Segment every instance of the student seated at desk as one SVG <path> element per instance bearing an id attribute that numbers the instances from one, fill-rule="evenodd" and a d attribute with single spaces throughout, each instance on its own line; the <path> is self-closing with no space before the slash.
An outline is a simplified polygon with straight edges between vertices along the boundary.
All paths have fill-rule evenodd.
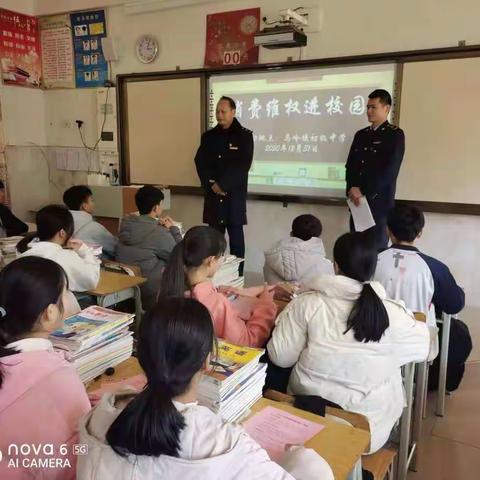
<path id="1" fill-rule="evenodd" d="M 241 426 L 224 422 L 219 415 L 198 404 L 198 387 L 202 372 L 209 367 L 209 358 L 215 345 L 214 330 L 208 310 L 196 300 L 183 298 L 161 299 L 143 318 L 139 328 L 138 349 L 138 360 L 147 378 L 147 385 L 142 391 L 136 391 L 131 388 L 104 395 L 101 401 L 80 423 L 80 443 L 88 446 L 88 455 L 78 457 L 77 480 L 124 480 L 133 478 L 175 480 L 197 480 L 270 479 L 281 480 L 306 479 L 333 480 L 333 475 L 327 463 L 313 451 L 302 447 L 287 453 L 294 477 L 269 458 L 267 453 L 251 438 Z"/>
<path id="2" fill-rule="evenodd" d="M 16 246 L 22 257 L 29 256 L 36 256 L 50 259 L 58 263 L 66 272 L 71 290 L 75 292 L 82 292 L 93 289 L 98 285 L 100 274 L 100 262 L 95 256 L 92 250 L 81 241 L 72 239 L 74 224 L 72 215 L 65 207 L 58 205 L 49 205 L 38 211 L 36 218 L 37 232 L 24 239 Z"/>
<path id="3" fill-rule="evenodd" d="M 109 259 L 114 259 L 116 254 L 117 240 L 105 227 L 93 219 L 94 206 L 92 191 L 86 186 L 78 185 L 71 187 L 64 192 L 63 201 L 70 211 L 74 220 L 74 230 L 73 237 L 82 241 L 90 245 L 100 245 L 103 250 L 103 254 Z"/>
<path id="4" fill-rule="evenodd" d="M 375 276 L 375 280 L 383 285 L 389 298 L 404 302 L 407 308 L 413 311 L 425 313 L 432 339 L 429 361 L 437 356 L 439 348 L 436 321 L 436 310 L 450 314 L 456 314 L 464 308 L 465 302 L 465 295 L 463 289 L 457 285 L 455 279 L 446 265 L 434 258 L 421 253 L 415 246 L 416 241 L 422 236 L 425 220 L 423 213 L 414 206 L 406 204 L 398 204 L 390 211 L 387 221 L 387 230 L 392 246 L 379 254 Z M 471 348 L 471 341 L 467 334 L 466 343 L 459 338 L 458 348 L 464 352 L 455 352 L 457 368 L 461 369 L 459 382 L 463 373 L 463 366 Z M 451 343 L 453 349 L 457 339 L 452 336 Z M 449 366 L 452 370 L 455 365 L 449 360 Z"/>
<path id="5" fill-rule="evenodd" d="M 23 222 L 14 215 L 9 208 L 5 204 L 5 188 L 4 183 L 0 180 L 0 238 L 5 237 L 16 236 L 24 234 L 28 232 L 28 225 Z"/>
<path id="6" fill-rule="evenodd" d="M 254 289 L 248 289 L 247 293 L 253 294 L 250 318 L 243 318 L 240 312 L 235 308 L 227 297 L 228 293 L 224 293 L 215 288 L 211 280 L 220 265 L 221 260 L 226 248 L 225 238 L 216 230 L 207 226 L 197 226 L 188 230 L 183 239 L 173 250 L 162 277 L 160 292 L 160 296 L 179 296 L 187 294 L 201 302 L 208 308 L 212 316 L 216 336 L 235 344 L 256 347 L 263 346 L 269 337 L 276 316 L 277 308 L 273 300 L 273 292 L 271 288 L 266 286 Z M 236 293 L 241 293 L 239 288 Z"/>
<path id="7" fill-rule="evenodd" d="M 270 284 L 281 282 L 297 282 L 302 283 L 323 274 L 334 274 L 332 262 L 326 258 L 325 249 L 321 237 L 322 225 L 319 219 L 312 215 L 307 214 L 296 217 L 293 221 L 290 236 L 278 242 L 269 250 L 265 252 L 264 279 Z"/>
<path id="8" fill-rule="evenodd" d="M 163 270 L 174 247 L 182 238 L 179 228 L 175 226 L 172 219 L 168 217 L 160 219 L 162 212 L 162 203 L 164 196 L 161 190 L 152 186 L 144 186 L 135 193 L 135 201 L 140 215 L 133 214 L 123 218 L 120 226 L 119 241 L 116 260 L 122 263 L 139 266 L 143 277 L 147 277 L 147 282 L 141 287 L 143 308 L 147 309 L 155 303 L 158 293 L 159 285 Z"/>
<path id="9" fill-rule="evenodd" d="M 72 453 L 73 444 L 78 443 L 77 428 L 79 419 L 90 410 L 90 401 L 73 365 L 66 360 L 64 354 L 54 351 L 48 336 L 52 331 L 62 326 L 68 286 L 68 281 L 64 271 L 56 262 L 38 257 L 26 257 L 14 261 L 5 267 L 0 274 L 0 450 L 3 454 L 3 459 L 0 463 L 0 478 L 14 480 L 33 478 L 49 480 L 74 479 L 76 458 Z M 9 445 L 34 445 L 42 448 L 53 443 L 55 457 L 68 461 L 72 468 L 51 468 L 31 465 L 37 460 L 50 458 L 43 453 L 27 455 L 9 456 Z M 10 458 L 19 461 L 19 468 L 8 467 Z M 65 455 L 58 453 L 62 444 L 67 446 Z M 23 458 L 30 460 L 30 466 L 22 466 Z"/>
<path id="10" fill-rule="evenodd" d="M 293 300 L 279 316 L 267 347 L 270 359 L 275 365 L 285 368 L 294 366 L 289 380 L 288 393 L 303 395 L 315 395 L 340 405 L 343 409 L 365 415 L 369 420 L 371 436 L 371 452 L 375 452 L 385 444 L 395 423 L 401 415 L 404 405 L 404 395 L 400 367 L 411 362 L 420 362 L 427 358 L 429 347 L 429 333 L 425 324 L 416 321 L 404 307 L 386 298 L 385 290 L 379 283 L 370 281 L 375 271 L 377 251 L 367 237 L 360 233 L 348 233 L 337 239 L 334 248 L 334 257 L 336 276 L 322 276 L 309 284 L 310 291 Z"/>

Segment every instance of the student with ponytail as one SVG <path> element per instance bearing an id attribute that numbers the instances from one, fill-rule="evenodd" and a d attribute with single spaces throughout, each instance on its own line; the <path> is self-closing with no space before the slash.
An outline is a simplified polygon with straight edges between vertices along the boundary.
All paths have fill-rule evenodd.
<path id="1" fill-rule="evenodd" d="M 161 297 L 189 295 L 204 304 L 210 312 L 212 317 L 216 336 L 236 344 L 262 348 L 268 339 L 275 320 L 277 308 L 273 300 L 273 290 L 267 286 L 248 289 L 232 289 L 236 296 L 249 296 L 249 303 L 251 307 L 247 314 L 236 309 L 227 297 L 233 291 L 228 289 L 223 291 L 215 288 L 210 280 L 218 269 L 226 247 L 225 239 L 217 230 L 206 226 L 197 226 L 188 230 L 182 241 L 173 250 L 162 276 L 160 291 Z"/>
<path id="2" fill-rule="evenodd" d="M 292 301 L 280 315 L 267 348 L 271 361 L 281 367 L 293 367 L 289 382 L 289 393 L 301 395 L 316 395 L 339 405 L 344 409 L 365 415 L 369 419 L 371 435 L 371 452 L 375 452 L 385 444 L 395 423 L 401 415 L 404 405 L 404 397 L 400 367 L 404 364 L 426 360 L 429 349 L 429 333 L 425 324 L 414 320 L 410 313 L 402 305 L 387 299 L 385 291 L 379 283 L 371 281 L 377 264 L 377 250 L 368 237 L 360 233 L 347 233 L 338 238 L 334 246 L 335 276 L 319 277 L 308 285 L 309 291 Z"/>
<path id="3" fill-rule="evenodd" d="M 210 315 L 206 307 L 194 299 L 170 297 L 160 300 L 143 318 L 139 328 L 138 347 L 138 359 L 147 379 L 146 387 L 141 392 L 128 388 L 104 395 L 101 401 L 80 423 L 80 443 L 88 445 L 88 455 L 78 458 L 77 480 L 129 480 L 135 478 L 146 480 L 201 480 L 265 479 L 276 480 L 311 479 L 333 480 L 331 469 L 321 457 L 311 450 L 300 448 L 288 453 L 283 461 L 291 465 L 293 477 L 277 464 L 270 460 L 267 453 L 238 425 L 223 422 L 219 416 L 197 403 L 199 382 L 202 373 L 208 366 L 210 355 L 215 355 L 215 337 Z"/>
<path id="4" fill-rule="evenodd" d="M 68 281 L 64 270 L 54 261 L 36 257 L 16 259 L 0 272 L 0 450 L 4 457 L 0 464 L 0 478 L 9 480 L 40 478 L 47 480 L 62 479 L 74 479 L 76 458 L 72 450 L 73 444 L 77 442 L 77 427 L 79 419 L 91 408 L 85 389 L 72 364 L 66 361 L 63 353 L 55 352 L 47 335 L 63 325 L 64 307 L 68 291 Z M 51 445 L 55 457 L 63 459 L 61 467 L 51 468 L 39 463 L 49 459 L 43 448 Z M 25 456 L 15 454 L 15 448 L 9 449 L 10 444 L 19 447 L 24 444 L 41 451 Z M 18 467 L 12 468 L 9 460 L 18 461 Z"/>

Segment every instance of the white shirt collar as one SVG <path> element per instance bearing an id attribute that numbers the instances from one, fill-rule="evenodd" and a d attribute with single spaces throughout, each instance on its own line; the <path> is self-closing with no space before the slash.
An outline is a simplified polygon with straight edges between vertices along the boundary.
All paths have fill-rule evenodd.
<path id="1" fill-rule="evenodd" d="M 41 351 L 45 350 L 48 351 L 53 352 L 53 345 L 50 340 L 43 338 L 26 338 L 11 343 L 6 346 L 6 348 L 13 349 L 20 352 L 24 352 Z"/>

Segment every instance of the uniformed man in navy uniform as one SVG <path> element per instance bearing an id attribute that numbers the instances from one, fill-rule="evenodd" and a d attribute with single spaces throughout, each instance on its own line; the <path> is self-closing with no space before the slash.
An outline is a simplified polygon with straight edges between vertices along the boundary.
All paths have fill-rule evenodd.
<path id="1" fill-rule="evenodd" d="M 404 132 L 398 127 L 389 123 L 387 119 L 392 105 L 391 95 L 385 90 L 379 89 L 371 92 L 367 105 L 367 118 L 372 125 L 356 132 L 349 154 L 346 165 L 346 173 L 347 195 L 357 206 L 363 195 L 368 200 L 376 225 L 372 230 L 378 249 L 383 250 L 389 245 L 386 230 L 386 221 L 388 213 L 394 204 L 397 177 L 404 154 L 405 146 Z M 353 231 L 353 223 L 351 219 L 350 224 Z"/>
<path id="2" fill-rule="evenodd" d="M 228 232 L 231 253 L 244 259 L 245 247 L 243 227 L 247 222 L 246 210 L 248 173 L 252 163 L 254 147 L 252 132 L 242 126 L 235 117 L 236 106 L 234 100 L 228 97 L 222 97 L 219 101 L 216 108 L 216 115 L 217 125 L 203 134 L 195 159 L 196 168 L 204 191 L 204 200 L 203 221 L 222 233 Z"/>

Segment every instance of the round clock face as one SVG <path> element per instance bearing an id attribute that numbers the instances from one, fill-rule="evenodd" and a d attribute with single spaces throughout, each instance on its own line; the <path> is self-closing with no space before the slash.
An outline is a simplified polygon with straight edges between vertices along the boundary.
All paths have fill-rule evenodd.
<path id="1" fill-rule="evenodd" d="M 156 57 L 158 53 L 158 41 L 154 37 L 149 35 L 145 35 L 138 40 L 136 44 L 136 53 L 139 60 L 143 63 L 149 63 L 153 61 Z"/>
<path id="2" fill-rule="evenodd" d="M 247 15 L 241 20 L 240 27 L 241 31 L 245 34 L 251 34 L 256 32 L 258 28 L 258 24 L 257 19 L 255 16 L 251 15 Z"/>

